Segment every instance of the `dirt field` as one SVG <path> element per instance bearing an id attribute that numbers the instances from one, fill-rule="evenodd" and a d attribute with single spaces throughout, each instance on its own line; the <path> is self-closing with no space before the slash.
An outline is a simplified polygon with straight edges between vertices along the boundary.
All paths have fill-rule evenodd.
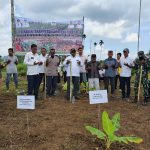
<path id="1" fill-rule="evenodd" d="M 1 93 L 0 96 L 0 100 L 3 101 L 0 105 L 0 150 L 93 150 L 97 147 L 100 147 L 100 150 L 104 150 L 104 144 L 98 141 L 85 130 L 85 125 L 91 125 L 97 127 L 97 105 L 89 105 L 88 98 L 84 97 L 80 100 L 72 104 L 66 101 L 64 97 L 60 92 L 58 96 L 45 100 L 40 99 L 36 103 L 36 108 L 34 111 L 18 110 L 16 108 L 16 96 L 9 94 L 5 95 Z M 121 123 L 122 127 L 119 133 L 120 135 L 137 136 L 143 138 L 144 142 L 139 145 L 129 145 L 115 144 L 112 146 L 112 150 L 150 150 L 150 105 L 146 107 L 139 106 L 139 108 L 134 104 L 127 103 L 120 100 L 117 94 L 115 99 L 110 98 L 109 104 L 101 104 L 101 112 L 105 110 L 112 116 L 114 113 L 119 112 L 121 113 Z M 27 112 L 29 116 L 29 126 L 30 136 L 28 136 L 27 129 Z"/>

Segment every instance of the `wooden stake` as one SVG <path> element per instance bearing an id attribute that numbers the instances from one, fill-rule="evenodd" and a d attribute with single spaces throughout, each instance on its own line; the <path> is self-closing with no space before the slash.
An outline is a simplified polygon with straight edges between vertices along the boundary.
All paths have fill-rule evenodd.
<path id="1" fill-rule="evenodd" d="M 30 135 L 29 122 L 28 110 L 26 114 L 27 120 L 27 129 L 28 139 Z"/>
<path id="2" fill-rule="evenodd" d="M 140 93 L 141 87 L 140 89 L 141 85 L 142 75 L 143 66 L 141 64 L 140 73 L 139 85 L 138 90 L 138 104 L 140 104 Z"/>
<path id="3" fill-rule="evenodd" d="M 98 128 L 100 131 L 100 104 L 98 104 Z"/>
<path id="4" fill-rule="evenodd" d="M 45 80 L 45 84 L 44 87 L 45 85 L 44 94 L 44 98 L 46 101 L 46 87 L 47 83 L 46 82 L 47 82 L 46 75 L 46 61 L 44 67 L 45 72 L 44 77 L 45 77 L 44 81 Z"/>
<path id="5" fill-rule="evenodd" d="M 70 61 L 70 102 L 72 102 L 72 65 Z"/>
<path id="6" fill-rule="evenodd" d="M 12 149 L 13 142 L 12 141 L 13 137 L 12 139 L 12 133 L 13 132 L 9 131 L 10 137 L 10 149 Z"/>

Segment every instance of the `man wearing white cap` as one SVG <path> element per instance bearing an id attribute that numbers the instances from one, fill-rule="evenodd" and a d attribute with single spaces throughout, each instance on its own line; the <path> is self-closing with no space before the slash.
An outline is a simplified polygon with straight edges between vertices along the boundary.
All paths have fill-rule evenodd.
<path id="1" fill-rule="evenodd" d="M 129 50 L 130 49 L 126 48 L 123 50 L 123 55 L 125 56 L 121 58 L 120 63 L 121 64 L 119 64 L 122 69 L 121 70 L 120 76 L 121 82 L 122 98 L 124 100 L 125 100 L 129 101 L 131 88 L 130 87 L 131 72 L 134 65 L 133 61 L 129 56 Z M 127 88 L 127 92 L 126 90 Z"/>

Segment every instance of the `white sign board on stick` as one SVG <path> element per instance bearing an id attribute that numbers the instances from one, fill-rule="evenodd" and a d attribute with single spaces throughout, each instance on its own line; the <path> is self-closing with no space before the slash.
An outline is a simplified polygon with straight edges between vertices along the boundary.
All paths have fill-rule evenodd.
<path id="1" fill-rule="evenodd" d="M 28 96 L 24 95 L 18 95 L 17 98 L 17 109 L 35 109 L 35 96 L 26 95 Z"/>
<path id="2" fill-rule="evenodd" d="M 95 104 L 108 103 L 108 99 L 107 90 L 99 90 L 95 91 L 89 91 L 89 94 L 90 104 Z"/>

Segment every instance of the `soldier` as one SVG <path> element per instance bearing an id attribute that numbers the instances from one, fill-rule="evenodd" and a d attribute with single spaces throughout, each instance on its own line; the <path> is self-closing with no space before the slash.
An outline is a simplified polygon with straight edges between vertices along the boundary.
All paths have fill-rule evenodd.
<path id="1" fill-rule="evenodd" d="M 144 94 L 143 92 L 144 100 L 143 104 L 144 106 L 147 105 L 149 94 L 149 90 L 148 92 L 149 88 L 148 76 L 148 72 L 150 68 L 150 63 L 149 59 L 147 59 L 143 51 L 139 51 L 138 54 L 138 58 L 136 58 L 134 63 L 135 63 L 136 76 L 135 79 L 134 88 L 135 94 L 135 98 L 134 102 L 137 102 L 139 82 L 140 78 L 141 66 L 142 64 L 142 73 L 141 82 L 143 86 Z"/>

